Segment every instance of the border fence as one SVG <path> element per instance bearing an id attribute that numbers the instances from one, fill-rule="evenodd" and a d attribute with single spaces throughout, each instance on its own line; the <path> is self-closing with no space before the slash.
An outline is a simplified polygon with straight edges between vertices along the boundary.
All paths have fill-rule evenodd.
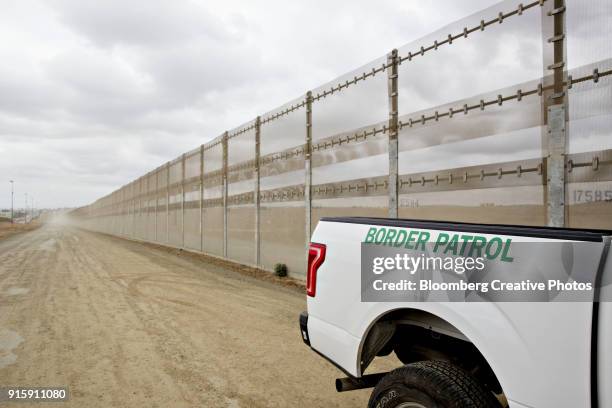
<path id="1" fill-rule="evenodd" d="M 324 216 L 374 216 L 488 223 L 612 229 L 612 40 L 608 31 L 612 25 L 612 4 L 607 0 L 539 0 L 524 2 L 506 0 L 422 38 L 258 117 L 161 166 L 91 204 L 71 213 L 80 226 L 106 233 L 198 251 L 270 270 L 277 263 L 285 263 L 294 277 L 305 277 L 306 247 L 317 221 Z"/>

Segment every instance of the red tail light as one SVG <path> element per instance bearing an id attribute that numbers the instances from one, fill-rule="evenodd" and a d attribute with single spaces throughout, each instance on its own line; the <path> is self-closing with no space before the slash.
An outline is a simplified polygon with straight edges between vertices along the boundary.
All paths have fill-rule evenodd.
<path id="1" fill-rule="evenodd" d="M 317 273 L 318 269 L 325 259 L 326 249 L 326 245 L 317 243 L 310 243 L 309 247 L 308 258 L 307 282 L 306 287 L 307 295 L 314 298 L 316 291 L 316 281 Z"/>

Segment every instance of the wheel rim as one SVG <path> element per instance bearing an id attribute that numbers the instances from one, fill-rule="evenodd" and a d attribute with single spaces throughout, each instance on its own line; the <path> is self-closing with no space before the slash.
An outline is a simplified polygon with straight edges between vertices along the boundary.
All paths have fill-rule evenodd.
<path id="1" fill-rule="evenodd" d="M 423 405 L 419 403 L 415 402 L 404 402 L 400 404 L 395 408 L 428 408 Z"/>

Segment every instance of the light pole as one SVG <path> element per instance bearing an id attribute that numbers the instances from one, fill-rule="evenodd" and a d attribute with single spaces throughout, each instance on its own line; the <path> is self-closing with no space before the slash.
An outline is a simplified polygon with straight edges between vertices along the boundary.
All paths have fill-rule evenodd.
<path id="1" fill-rule="evenodd" d="M 25 193 L 25 199 L 24 216 L 24 224 L 26 224 L 28 223 L 27 216 L 27 211 L 28 195 L 29 194 Z"/>
<path id="2" fill-rule="evenodd" d="M 10 180 L 11 186 L 11 224 L 15 223 L 14 222 L 14 180 Z"/>

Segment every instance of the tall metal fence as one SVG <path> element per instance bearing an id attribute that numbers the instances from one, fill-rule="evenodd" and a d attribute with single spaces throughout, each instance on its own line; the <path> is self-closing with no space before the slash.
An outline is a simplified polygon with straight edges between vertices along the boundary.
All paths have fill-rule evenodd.
<path id="1" fill-rule="evenodd" d="M 612 26 L 612 4 L 607 0 L 537 0 L 523 3 L 507 0 L 448 26 L 397 50 L 254 119 L 163 165 L 92 204 L 72 213 L 82 226 L 107 233 L 194 250 L 269 269 L 276 263 L 287 263 L 291 274 L 300 278 L 305 272 L 305 247 L 318 220 L 324 216 L 375 216 L 509 224 L 612 228 L 612 39 L 608 29 Z"/>

